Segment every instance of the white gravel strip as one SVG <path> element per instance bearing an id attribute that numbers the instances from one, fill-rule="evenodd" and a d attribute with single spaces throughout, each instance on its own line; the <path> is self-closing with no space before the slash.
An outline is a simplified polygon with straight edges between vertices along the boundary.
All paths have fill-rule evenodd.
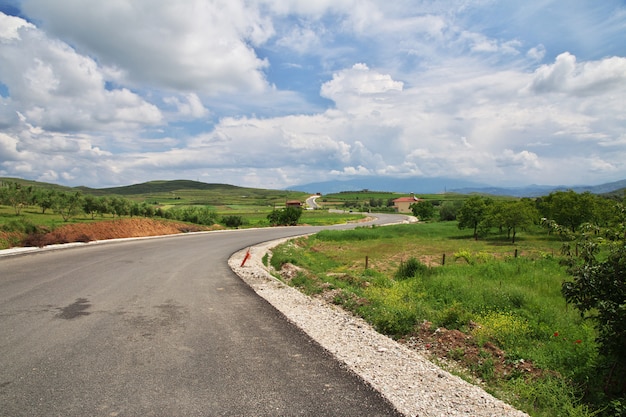
<path id="1" fill-rule="evenodd" d="M 430 417 L 459 416 L 486 417 L 520 417 L 526 414 L 495 398 L 480 388 L 470 384 L 436 366 L 422 355 L 375 331 L 369 324 L 334 305 L 317 298 L 311 298 L 272 277 L 262 263 L 262 257 L 273 247 L 287 240 L 283 240 L 268 242 L 250 248 L 250 257 L 242 268 L 240 265 L 246 254 L 246 249 L 235 254 L 229 260 L 230 267 L 253 289 L 349 368 L 383 395 L 402 413 L 408 416 Z"/>

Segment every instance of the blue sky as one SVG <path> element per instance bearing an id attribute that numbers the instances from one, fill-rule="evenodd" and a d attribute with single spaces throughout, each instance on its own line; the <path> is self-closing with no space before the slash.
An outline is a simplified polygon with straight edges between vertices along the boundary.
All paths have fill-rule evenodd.
<path id="1" fill-rule="evenodd" d="M 189 0 L 181 3 L 162 0 L 21 0 L 0 0 L 0 175 L 66 184 L 105 187 L 161 179 L 189 179 L 265 188 L 287 188 L 296 184 L 370 176 L 404 178 L 450 177 L 504 186 L 536 184 L 555 185 L 595 184 L 626 179 L 626 6 L 623 1 L 539 0 L 520 2 L 489 0 L 405 1 L 349 0 Z"/>

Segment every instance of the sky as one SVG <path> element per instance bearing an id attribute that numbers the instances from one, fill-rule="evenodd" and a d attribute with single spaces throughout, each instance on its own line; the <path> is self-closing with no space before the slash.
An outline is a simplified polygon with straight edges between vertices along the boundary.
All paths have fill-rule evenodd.
<path id="1" fill-rule="evenodd" d="M 626 3 L 622 0 L 524 0 L 273 0 L 0 0 L 0 175 L 74 186 L 109 187 L 155 180 L 183 179 L 261 188 L 281 189 L 307 183 L 364 177 L 415 178 L 442 177 L 469 180 L 497 186 L 550 185 L 594 185 L 626 179 Z"/>

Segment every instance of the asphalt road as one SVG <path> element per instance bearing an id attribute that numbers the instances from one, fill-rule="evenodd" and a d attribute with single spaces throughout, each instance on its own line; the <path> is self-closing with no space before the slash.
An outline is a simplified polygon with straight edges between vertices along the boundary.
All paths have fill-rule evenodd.
<path id="1" fill-rule="evenodd" d="M 258 296 L 229 269 L 226 259 L 238 250 L 259 242 L 319 229 L 297 227 L 182 235 L 153 239 L 81 246 L 65 250 L 44 251 L 18 256 L 0 257 L 0 416 L 397 416 L 393 407 L 360 379 L 345 369 L 317 344 Z"/>

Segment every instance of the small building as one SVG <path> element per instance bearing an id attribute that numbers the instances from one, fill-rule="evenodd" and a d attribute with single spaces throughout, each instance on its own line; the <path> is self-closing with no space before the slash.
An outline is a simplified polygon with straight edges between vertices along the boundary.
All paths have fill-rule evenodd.
<path id="1" fill-rule="evenodd" d="M 286 207 L 296 207 L 300 208 L 302 205 L 302 203 L 298 200 L 290 200 L 286 201 Z"/>
<path id="2" fill-rule="evenodd" d="M 398 213 L 412 213 L 410 206 L 422 200 L 412 195 L 409 197 L 401 197 L 393 200 L 394 207 Z"/>

